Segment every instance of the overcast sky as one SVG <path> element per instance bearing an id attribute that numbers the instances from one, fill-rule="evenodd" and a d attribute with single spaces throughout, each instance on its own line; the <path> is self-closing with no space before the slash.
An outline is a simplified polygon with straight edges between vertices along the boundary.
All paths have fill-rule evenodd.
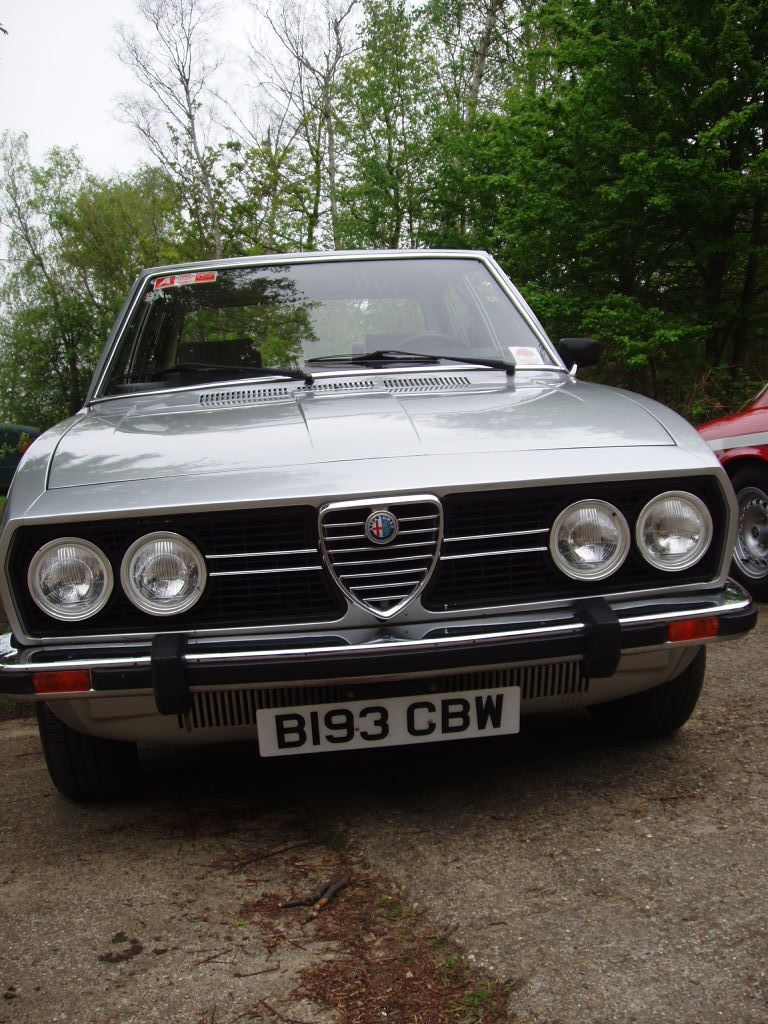
<path id="1" fill-rule="evenodd" d="M 0 22 L 8 31 L 8 36 L 0 36 L 0 128 L 28 133 L 31 156 L 37 162 L 52 145 L 77 146 L 89 169 L 102 174 L 127 171 L 147 155 L 131 134 L 130 129 L 116 120 L 114 113 L 118 95 L 135 90 L 134 80 L 115 55 L 116 26 L 118 22 L 136 23 L 133 0 L 0 0 Z M 221 28 L 231 37 L 233 18 L 238 24 L 240 43 L 248 21 L 237 0 L 229 0 L 227 7 L 230 16 Z"/>

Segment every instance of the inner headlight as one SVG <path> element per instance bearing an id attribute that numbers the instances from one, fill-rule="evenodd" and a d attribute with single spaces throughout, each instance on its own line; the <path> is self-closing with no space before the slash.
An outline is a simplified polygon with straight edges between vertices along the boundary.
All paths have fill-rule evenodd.
<path id="1" fill-rule="evenodd" d="M 106 605 L 113 588 L 113 575 L 111 566 L 103 551 L 84 539 L 66 537 L 49 542 L 37 551 L 30 564 L 27 576 L 31 596 L 40 609 L 48 615 L 59 620 L 74 621 L 85 619 L 95 615 Z"/>
<path id="2" fill-rule="evenodd" d="M 602 500 L 592 499 L 577 502 L 564 509 L 555 520 L 550 537 L 550 552 L 557 567 L 569 577 L 579 580 L 601 580 L 618 570 L 626 558 L 630 543 L 630 532 L 625 518 L 617 508 Z"/>
<path id="3" fill-rule="evenodd" d="M 179 614 L 191 608 L 201 597 L 206 581 L 206 569 L 203 557 L 195 545 L 180 535 L 164 532 L 146 535 L 133 543 L 124 556 L 121 568 L 121 583 L 128 598 L 139 609 L 153 615 L 164 616 Z"/>
<path id="4" fill-rule="evenodd" d="M 659 569 L 667 571 L 679 571 L 695 565 L 705 554 L 711 543 L 713 532 L 711 515 L 703 501 L 694 495 L 686 492 L 666 492 L 651 500 L 642 511 L 638 519 L 636 529 L 636 542 L 641 553 L 648 563 Z"/>

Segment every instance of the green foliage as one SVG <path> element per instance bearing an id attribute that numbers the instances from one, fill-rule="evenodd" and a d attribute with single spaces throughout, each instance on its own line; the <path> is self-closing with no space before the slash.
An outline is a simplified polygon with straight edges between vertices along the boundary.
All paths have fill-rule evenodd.
<path id="1" fill-rule="evenodd" d="M 424 130 L 433 115 L 432 91 L 435 71 L 426 43 L 426 32 L 404 0 L 365 0 L 360 52 L 346 67 L 342 90 L 340 132 L 347 160 L 338 198 L 344 210 L 339 228 L 343 246 L 396 248 L 417 245 L 426 199 L 426 174 L 429 158 L 428 137 Z"/>
<path id="2" fill-rule="evenodd" d="M 606 377 L 680 404 L 693 376 L 709 365 L 740 366 L 753 351 L 764 348 L 767 286 L 765 205 L 768 198 L 765 143 L 768 126 L 768 22 L 763 5 L 733 0 L 682 5 L 666 0 L 616 3 L 612 0 L 547 0 L 533 13 L 538 42 L 520 56 L 520 71 L 509 86 L 501 109 L 479 117 L 446 141 L 440 176 L 451 183 L 444 193 L 461 197 L 465 213 L 464 244 L 490 248 L 527 293 L 553 333 L 593 333 L 607 343 Z M 442 225 L 432 235 L 456 243 L 456 217 L 444 204 Z"/>
<path id="3" fill-rule="evenodd" d="M 53 150 L 41 167 L 30 164 L 24 137 L 5 134 L 0 145 L 3 174 L 0 189 L 0 216 L 8 234 L 9 265 L 0 288 L 2 341 L 0 348 L 0 419 L 11 422 L 23 422 L 45 427 L 75 412 L 81 405 L 104 340 L 136 272 L 143 263 L 156 263 L 176 256 L 170 230 L 172 209 L 163 175 L 156 169 L 143 169 L 131 178 L 103 181 L 87 175 L 75 151 Z"/>
<path id="4" fill-rule="evenodd" d="M 78 407 L 103 338 L 134 274 L 143 264 L 330 247 L 444 246 L 488 248 L 512 276 L 554 337 L 590 334 L 602 340 L 606 357 L 593 377 L 646 392 L 697 418 L 721 412 L 768 375 L 768 10 L 754 0 L 523 0 L 514 6 L 495 0 L 360 0 L 359 6 L 331 0 L 307 13 L 286 0 L 264 0 L 280 55 L 269 64 L 276 103 L 255 126 L 223 130 L 211 78 L 222 64 L 203 28 L 213 28 L 215 10 L 204 0 L 185 0 L 174 7 L 141 0 L 151 37 L 123 34 L 124 57 L 144 91 L 123 107 L 157 162 L 129 176 L 101 180 L 87 173 L 74 152 L 54 150 L 39 168 L 30 164 L 22 137 L 3 137 L 0 216 L 6 229 L 8 261 L 0 292 L 0 417 L 46 424 Z M 289 356 L 297 330 L 274 322 L 269 335 L 272 354 Z"/>

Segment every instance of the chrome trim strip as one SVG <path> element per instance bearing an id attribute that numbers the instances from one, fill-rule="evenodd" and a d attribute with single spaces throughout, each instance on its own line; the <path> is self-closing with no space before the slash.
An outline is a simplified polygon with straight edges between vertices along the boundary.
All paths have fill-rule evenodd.
<path id="1" fill-rule="evenodd" d="M 444 543 L 448 543 L 479 540 L 508 537 L 523 536 L 545 533 L 549 532 L 548 528 L 538 528 L 529 530 L 472 535 L 457 537 L 444 537 Z"/>
<path id="2" fill-rule="evenodd" d="M 421 581 L 417 580 L 403 580 L 392 583 L 381 583 L 374 581 L 370 583 L 353 585 L 348 588 L 352 591 L 355 591 L 371 589 L 375 590 L 384 589 L 389 589 L 406 586 L 415 586 Z M 387 599 L 385 596 L 379 599 Z"/>
<path id="3" fill-rule="evenodd" d="M 420 567 L 416 566 L 409 569 L 395 570 L 390 570 L 387 574 L 388 576 L 401 575 L 410 575 L 414 573 L 422 573 L 427 571 L 427 567 Z M 374 572 L 364 572 L 360 573 L 348 574 L 349 573 L 339 574 L 339 579 L 345 579 L 368 578 L 377 576 L 378 574 Z"/>
<path id="4" fill-rule="evenodd" d="M 357 565 L 381 565 L 383 560 L 379 559 L 369 560 L 348 560 L 338 563 L 338 568 Z M 421 555 L 412 555 L 388 559 L 384 564 L 388 565 L 397 562 L 423 560 L 428 557 L 431 561 L 432 556 L 429 554 L 423 554 Z"/>
<path id="5" fill-rule="evenodd" d="M 397 537 L 407 536 L 424 533 L 434 533 L 438 529 L 437 525 L 432 527 L 400 530 Z M 328 537 L 326 541 L 329 544 L 341 540 L 362 540 L 366 538 L 364 533 L 337 535 L 332 537 Z M 345 550 L 363 550 L 356 548 L 354 549 L 334 549 L 340 553 Z M 400 547 L 413 546 L 415 545 L 398 545 Z M 431 541 L 420 542 L 423 543 L 431 543 Z"/>
<path id="6" fill-rule="evenodd" d="M 210 578 L 265 574 L 272 574 L 309 571 L 322 571 L 323 565 L 316 565 L 314 566 L 304 566 L 248 570 L 237 570 L 214 572 L 208 574 Z"/>
<path id="7" fill-rule="evenodd" d="M 235 559 L 233 558 L 252 558 L 280 556 L 286 555 L 313 554 L 318 554 L 317 548 L 309 548 L 307 549 L 300 549 L 280 550 L 260 552 L 247 552 L 228 554 L 224 554 L 206 555 L 206 560 Z"/>
<path id="8" fill-rule="evenodd" d="M 544 552 L 549 549 L 545 546 L 541 547 L 535 547 L 490 551 L 468 553 L 464 554 L 446 555 L 440 557 L 440 562 L 451 560 L 456 560 L 520 554 L 529 553 Z"/>
<path id="9" fill-rule="evenodd" d="M 363 552 L 373 550 L 370 544 L 366 546 L 335 549 L 328 548 L 329 553 L 334 556 L 341 554 L 350 553 Z M 426 540 L 419 542 L 414 542 L 396 545 L 396 549 L 419 547 L 433 544 L 433 540 Z M 386 559 L 382 558 L 381 561 L 384 565 L 395 559 Z M 337 538 L 332 538 L 331 541 L 335 540 Z M 388 550 L 393 550 L 393 547 Z"/>
<path id="10" fill-rule="evenodd" d="M 583 622 L 571 621 L 552 625 L 501 629 L 485 632 L 426 638 L 410 638 L 396 635 L 391 629 L 381 632 L 372 640 L 359 643 L 330 646 L 246 650 L 186 651 L 182 659 L 188 664 L 228 663 L 286 657 L 313 660 L 329 657 L 358 657 L 362 654 L 376 655 L 380 651 L 422 651 L 461 645 L 481 646 L 489 642 L 551 636 L 573 636 L 585 632 L 587 626 Z M 717 593 L 706 606 L 642 614 L 619 614 L 620 625 L 654 624 L 659 622 L 699 618 L 743 610 L 753 603 L 746 592 L 729 583 L 727 588 Z M 58 661 L 18 661 L 19 652 L 8 647 L 1 653 L 0 678 L 4 671 L 50 671 L 84 669 L 145 667 L 151 664 L 150 654 L 119 657 L 69 659 Z M 113 696 L 112 691 L 91 691 L 81 696 Z M 424 623 L 426 628 L 435 629 L 438 623 Z M 451 624 L 446 621 L 442 624 L 449 629 Z"/>

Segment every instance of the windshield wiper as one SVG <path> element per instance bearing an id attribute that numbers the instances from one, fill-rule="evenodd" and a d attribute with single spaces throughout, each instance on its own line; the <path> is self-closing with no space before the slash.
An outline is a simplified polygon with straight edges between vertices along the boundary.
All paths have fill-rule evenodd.
<path id="1" fill-rule="evenodd" d="M 153 375 L 156 379 L 163 380 L 175 373 L 181 376 L 188 374 L 200 375 L 209 374 L 224 374 L 223 380 L 227 377 L 241 378 L 282 376 L 288 379 L 301 380 L 310 385 L 314 382 L 311 374 L 297 368 L 274 366 L 276 367 L 252 366 L 235 366 L 229 365 L 188 362 L 186 363 L 177 363 Z"/>
<path id="2" fill-rule="evenodd" d="M 434 364 L 445 361 L 459 362 L 496 369 L 503 370 L 511 375 L 515 373 L 515 364 L 504 360 L 473 356 L 461 356 L 445 354 L 425 354 L 394 349 L 386 349 L 358 355 L 341 354 L 305 360 L 308 365 L 322 364 L 376 366 L 382 366 L 394 363 L 415 362 Z"/>

